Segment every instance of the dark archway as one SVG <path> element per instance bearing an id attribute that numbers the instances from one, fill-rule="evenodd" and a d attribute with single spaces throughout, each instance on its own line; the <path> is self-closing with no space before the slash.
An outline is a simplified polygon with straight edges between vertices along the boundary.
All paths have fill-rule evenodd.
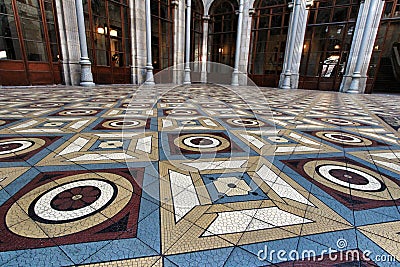
<path id="1" fill-rule="evenodd" d="M 112 0 L 83 0 L 84 11 L 89 54 L 92 64 L 93 79 L 95 83 L 103 84 L 130 83 L 131 48 L 129 10 L 128 0 L 110 1 Z"/>
<path id="2" fill-rule="evenodd" d="M 369 67 L 366 93 L 376 92 L 395 93 L 400 93 L 400 0 L 389 0 L 386 1 L 379 29 L 377 35 Z"/>
<path id="3" fill-rule="evenodd" d="M 203 24 L 204 8 L 201 0 L 193 0 L 192 3 L 192 11 L 191 34 L 191 61 L 193 62 L 202 60 L 201 56 L 202 56 L 203 31 Z"/>
<path id="4" fill-rule="evenodd" d="M 174 10 L 172 5 L 171 0 L 151 0 L 151 14 L 152 18 L 151 22 L 152 28 L 152 55 L 154 71 L 156 73 L 163 69 L 167 68 L 173 65 L 174 31 Z"/>
<path id="5" fill-rule="evenodd" d="M 290 13 L 287 0 L 274 1 L 274 0 L 259 0 L 255 2 L 252 29 L 249 62 L 249 77 L 258 85 L 262 86 L 277 87 L 279 83 L 280 75 L 282 71 L 286 44 L 289 23 Z"/>
<path id="6" fill-rule="evenodd" d="M 330 1 L 326 0 L 316 0 L 310 10 L 310 14 L 308 19 L 304 44 L 300 68 L 299 88 L 332 91 L 339 91 L 343 76 L 346 70 L 346 66 L 350 51 L 359 8 L 359 0 L 351 0 L 347 1 L 339 0 Z"/>
<path id="7" fill-rule="evenodd" d="M 212 5 L 210 9 L 210 18 L 208 39 L 208 61 L 225 64 L 234 67 L 234 61 L 236 41 L 238 18 L 235 13 L 238 8 L 238 5 L 236 1 L 226 0 L 216 0 Z"/>

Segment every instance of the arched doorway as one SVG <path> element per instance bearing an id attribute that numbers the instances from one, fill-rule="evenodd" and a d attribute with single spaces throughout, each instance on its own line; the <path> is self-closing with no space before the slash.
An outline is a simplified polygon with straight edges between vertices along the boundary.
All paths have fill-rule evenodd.
<path id="1" fill-rule="evenodd" d="M 228 65 L 232 67 L 234 66 L 234 62 L 237 28 L 238 18 L 235 12 L 238 8 L 238 5 L 236 1 L 228 0 L 216 0 L 212 5 L 210 9 L 210 18 L 208 39 L 208 61 L 220 63 Z"/>
<path id="2" fill-rule="evenodd" d="M 59 38 L 57 22 L 55 14 L 55 3 L 51 0 L 33 0 L 29 1 L 15 0 L 0 1 L 0 85 L 27 85 L 56 84 L 61 83 Z"/>
<path id="3" fill-rule="evenodd" d="M 310 9 L 310 13 L 307 24 L 305 39 L 300 68 L 300 73 L 299 88 L 334 91 L 339 91 L 341 82 L 346 69 L 346 65 L 351 47 L 359 8 L 359 0 L 348 0 L 350 1 L 336 0 L 331 1 L 325 0 L 316 0 Z"/>
<path id="4" fill-rule="evenodd" d="M 129 20 L 129 13 L 128 0 L 110 1 L 112 0 L 83 0 L 85 18 L 86 32 L 89 54 L 92 64 L 93 79 L 95 83 L 106 84 L 130 83 L 131 47 Z"/>
<path id="5" fill-rule="evenodd" d="M 376 92 L 395 93 L 400 93 L 400 0 L 388 0 L 385 4 L 380 26 L 377 35 L 369 67 L 366 93 Z"/>
<path id="6" fill-rule="evenodd" d="M 191 26 L 191 39 L 190 46 L 191 44 L 190 53 L 190 62 L 194 62 L 191 67 L 193 72 L 191 73 L 192 77 L 195 81 L 199 81 L 201 78 L 201 65 L 203 60 L 202 56 L 203 48 L 203 25 L 204 7 L 201 0 L 192 0 L 192 10 L 191 19 L 192 17 Z"/>
<path id="7" fill-rule="evenodd" d="M 151 12 L 152 18 L 151 22 L 152 28 L 152 57 L 153 61 L 154 73 L 156 73 L 163 69 L 167 68 L 173 65 L 173 54 L 174 32 L 174 18 L 173 9 L 172 5 L 171 0 L 152 0 L 151 3 Z"/>
<path id="8" fill-rule="evenodd" d="M 197 61 L 201 61 L 202 52 L 203 30 L 203 20 L 204 8 L 201 0 L 193 0 L 192 3 L 192 11 L 191 34 L 191 61 L 193 62 Z"/>
<path id="9" fill-rule="evenodd" d="M 201 0 L 195 0 L 193 1 L 192 2 L 192 12 L 191 35 L 191 40 L 190 45 L 191 43 L 190 60 L 193 61 L 201 61 L 201 57 L 203 48 L 203 20 L 204 8 Z"/>
<path id="10" fill-rule="evenodd" d="M 287 0 L 282 0 L 278 1 L 272 0 L 257 0 L 254 6 L 255 12 L 253 15 L 253 21 L 251 39 L 251 48 L 249 58 L 249 76 L 257 85 L 264 86 L 277 87 L 279 83 L 280 75 L 282 71 L 287 37 L 290 14 L 290 9 L 289 11 Z"/>

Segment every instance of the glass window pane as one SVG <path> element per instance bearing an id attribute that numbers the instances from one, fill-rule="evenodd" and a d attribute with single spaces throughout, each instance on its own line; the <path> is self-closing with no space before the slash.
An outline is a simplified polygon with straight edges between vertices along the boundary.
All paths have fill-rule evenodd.
<path id="1" fill-rule="evenodd" d="M 6 59 L 14 60 L 22 60 L 21 50 L 20 47 L 19 40 L 10 38 L 2 37 L 0 35 L 0 60 L 8 60 Z"/>
<path id="2" fill-rule="evenodd" d="M 18 38 L 18 36 L 15 23 L 14 16 L 10 15 L 0 15 L 0 36 L 15 38 Z"/>
<path id="3" fill-rule="evenodd" d="M 27 57 L 28 61 L 43 61 L 41 62 L 47 61 L 47 55 L 46 50 L 45 43 L 40 42 L 28 41 L 26 39 L 25 44 L 25 48 L 27 53 Z"/>
<path id="4" fill-rule="evenodd" d="M 105 50 L 96 50 L 96 59 L 97 65 L 101 65 L 108 66 L 108 62 L 107 53 Z"/>
<path id="5" fill-rule="evenodd" d="M 53 62 L 56 62 L 61 59 L 60 56 L 58 48 L 58 44 L 56 42 L 55 44 L 51 44 L 50 49 L 51 47 L 51 51 L 52 57 Z"/>

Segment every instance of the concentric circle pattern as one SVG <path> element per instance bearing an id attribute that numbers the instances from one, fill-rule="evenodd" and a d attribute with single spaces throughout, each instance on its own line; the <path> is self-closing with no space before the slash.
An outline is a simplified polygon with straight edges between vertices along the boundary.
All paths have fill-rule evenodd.
<path id="1" fill-rule="evenodd" d="M 251 118 L 241 118 L 239 119 L 228 119 L 227 122 L 232 125 L 236 126 L 245 127 L 260 127 L 265 125 L 265 123 L 259 120 Z"/>
<path id="2" fill-rule="evenodd" d="M 11 139 L 6 139 L 0 140 L 0 158 L 4 158 L 13 157 L 31 152 L 44 146 L 46 142 L 43 139 L 37 138 L 22 139 L 18 138 L 13 138 Z"/>
<path id="3" fill-rule="evenodd" d="M 214 152 L 226 149 L 230 147 L 230 141 L 224 137 L 216 135 L 208 134 L 183 134 L 174 140 L 174 144 L 178 147 L 189 151 L 200 152 Z"/>
<path id="4" fill-rule="evenodd" d="M 352 134 L 343 132 L 326 131 L 316 132 L 316 136 L 323 139 L 324 140 L 339 144 L 341 144 L 353 146 L 361 146 L 359 147 L 369 146 L 373 144 L 372 141 L 366 138 Z"/>
<path id="5" fill-rule="evenodd" d="M 40 222 L 47 223 L 64 223 L 78 220 L 89 216 L 102 210 L 114 200 L 118 190 L 115 184 L 104 181 L 92 179 L 68 183 L 55 188 L 38 197 L 29 207 L 29 213 L 31 217 Z"/>
<path id="6" fill-rule="evenodd" d="M 124 119 L 126 120 L 120 119 L 122 120 L 109 120 L 102 123 L 102 126 L 107 129 L 131 129 L 143 127 L 147 124 L 146 123 L 144 120 L 134 119 Z"/>
<path id="7" fill-rule="evenodd" d="M 323 160 L 308 161 L 303 167 L 303 169 L 309 177 L 312 177 L 313 181 L 339 192 L 356 197 L 378 201 L 400 199 L 400 188 L 398 184 L 384 175 L 378 173 L 367 168 L 356 165 L 338 161 Z"/>
<path id="8" fill-rule="evenodd" d="M 98 112 L 97 110 L 83 109 L 81 110 L 67 110 L 59 112 L 58 114 L 62 116 L 84 116 L 93 115 L 97 113 Z"/>
<path id="9" fill-rule="evenodd" d="M 321 121 L 336 125 L 341 126 L 360 126 L 361 124 L 357 122 L 345 119 L 339 118 L 321 118 Z"/>
<path id="10" fill-rule="evenodd" d="M 85 230 L 100 224 L 119 213 L 129 202 L 132 196 L 133 186 L 127 179 L 119 175 L 108 173 L 83 173 L 64 177 L 57 180 L 57 183 L 52 181 L 35 188 L 18 199 L 8 210 L 5 216 L 6 223 L 11 231 L 18 235 L 33 238 L 39 238 L 58 237 L 65 236 Z"/>

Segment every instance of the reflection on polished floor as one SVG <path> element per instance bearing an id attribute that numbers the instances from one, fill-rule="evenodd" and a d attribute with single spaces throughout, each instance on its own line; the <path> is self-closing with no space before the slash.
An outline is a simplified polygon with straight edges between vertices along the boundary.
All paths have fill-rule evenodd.
<path id="1" fill-rule="evenodd" d="M 8 266 L 65 266 L 76 265 L 111 266 L 400 266 L 400 215 L 398 206 L 400 202 L 400 96 L 370 95 L 354 95 L 298 90 L 258 89 L 248 88 L 232 89 L 209 85 L 195 85 L 176 88 L 165 86 L 159 92 L 139 90 L 136 95 L 137 87 L 97 87 L 89 90 L 75 87 L 1 89 L 0 98 L 0 264 Z"/>

